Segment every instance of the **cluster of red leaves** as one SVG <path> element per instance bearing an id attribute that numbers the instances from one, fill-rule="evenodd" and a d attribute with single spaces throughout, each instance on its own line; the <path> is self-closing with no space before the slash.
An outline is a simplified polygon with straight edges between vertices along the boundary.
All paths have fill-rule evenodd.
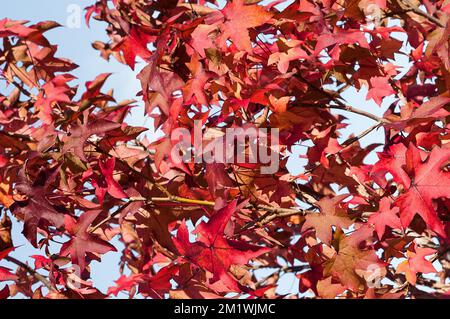
<path id="1" fill-rule="evenodd" d="M 300 293 L 321 298 L 366 298 L 439 297 L 448 295 L 450 268 L 449 135 L 450 75 L 449 70 L 450 0 L 308 0 L 282 1 L 233 0 L 218 8 L 220 1 L 199 0 L 179 1 L 100 0 L 87 9 L 86 21 L 93 19 L 106 22 L 110 42 L 92 44 L 106 60 L 112 56 L 134 70 L 137 59 L 146 64 L 137 77 L 141 84 L 146 113 L 166 136 L 154 143 L 137 137 L 147 129 L 129 126 L 123 121 L 135 102 L 116 102 L 110 93 L 101 89 L 110 74 L 102 74 L 81 89 L 71 83 L 76 79 L 69 73 L 78 66 L 55 55 L 56 49 L 43 35 L 58 24 L 46 21 L 35 25 L 6 19 L 0 21 L 0 63 L 2 80 L 10 85 L 8 94 L 0 95 L 0 204 L 5 215 L 1 230 L 0 257 L 15 262 L 9 255 L 12 248 L 8 213 L 23 222 L 23 235 L 43 253 L 34 257 L 35 267 L 20 264 L 15 274 L 9 269 L 0 267 L 0 280 L 8 283 L 0 292 L 0 299 L 19 293 L 32 298 L 100 298 L 125 292 L 153 298 L 216 298 L 221 297 L 280 298 L 279 279 L 288 272 L 297 274 Z M 277 174 L 262 175 L 260 164 L 187 163 L 180 166 L 173 159 L 171 132 L 178 128 L 194 131 L 194 120 L 202 121 L 204 134 L 220 128 L 255 127 L 280 129 L 280 166 Z M 125 273 L 104 296 L 90 280 L 90 263 L 115 248 L 110 242 L 117 237 L 124 246 L 119 267 Z M 368 88 L 367 98 L 380 105 L 388 95 L 394 100 L 381 119 L 368 110 L 349 106 L 340 95 L 347 87 Z M 331 112 L 333 108 L 355 113 L 365 118 L 369 128 L 362 134 L 343 141 L 340 137 L 347 118 Z M 292 176 L 286 168 L 288 154 L 296 144 L 308 145 L 304 175 Z M 374 166 L 363 160 L 381 144 L 361 146 L 359 140 L 374 129 L 384 129 L 385 141 Z M 399 55 L 407 56 L 412 66 L 402 75 L 394 59 Z"/>

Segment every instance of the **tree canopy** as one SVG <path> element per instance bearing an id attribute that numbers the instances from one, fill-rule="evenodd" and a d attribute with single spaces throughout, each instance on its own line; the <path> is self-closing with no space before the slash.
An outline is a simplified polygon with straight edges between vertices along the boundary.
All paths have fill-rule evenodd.
<path id="1" fill-rule="evenodd" d="M 102 88 L 111 74 L 102 74 L 81 86 L 72 71 L 84 67 L 57 55 L 57 46 L 49 42 L 45 35 L 61 25 L 50 21 L 35 23 L 0 19 L 0 79 L 9 89 L 0 95 L 0 299 L 20 294 L 32 298 L 105 298 L 109 296 L 159 298 L 299 298 L 405 298 L 444 297 L 449 295 L 450 257 L 450 143 L 449 127 L 450 85 L 450 0 L 321 0 L 269 1 L 247 0 L 220 1 L 198 0 L 99 0 L 86 9 L 86 22 L 102 21 L 110 41 L 92 43 L 103 59 L 115 59 L 134 70 L 137 63 L 144 66 L 137 76 L 143 90 L 125 101 L 116 101 L 112 92 Z M 185 160 L 186 149 L 177 149 L 181 142 L 194 143 L 194 149 L 208 148 L 232 130 L 253 131 L 268 133 L 242 141 L 244 160 L 205 161 L 203 157 Z M 119 267 L 122 275 L 108 291 L 100 291 L 91 279 L 91 262 L 101 262 L 103 255 L 120 249 L 121 257 L 119 265 L 102 264 L 102 268 Z M 30 265 L 11 256 L 16 248 L 11 238 L 11 221 L 14 217 L 21 223 L 23 236 L 41 252 Z M 154 120 L 154 129 L 164 134 L 154 142 L 144 133 L 151 128 L 130 126 L 124 119 L 143 100 L 146 116 Z M 247 161 L 254 143 L 270 153 L 276 152 L 276 171 L 267 173 L 261 160 Z M 361 134 L 343 138 L 343 130 L 352 124 L 345 115 L 354 113 L 367 127 Z M 299 280 L 298 293 L 280 293 L 280 281 L 287 274 L 294 274 Z M 351 105 L 342 96 L 348 89 L 367 90 L 367 98 L 358 105 Z M 384 139 L 365 146 L 360 141 L 375 130 L 382 130 Z M 382 117 L 375 115 L 373 101 L 379 108 L 388 97 L 391 103 Z M 299 162 L 303 173 L 294 175 L 287 168 L 288 159 Z M 292 159 L 293 148 L 299 145 L 305 149 L 302 158 Z M 195 132 L 200 132 L 203 140 L 195 145 Z M 366 159 L 375 153 L 377 159 L 371 164 Z"/>

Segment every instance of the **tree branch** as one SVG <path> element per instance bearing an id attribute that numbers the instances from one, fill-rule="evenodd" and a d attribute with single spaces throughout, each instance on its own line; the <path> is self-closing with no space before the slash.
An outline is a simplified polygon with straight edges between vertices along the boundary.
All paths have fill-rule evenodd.
<path id="1" fill-rule="evenodd" d="M 32 268 L 26 264 L 20 261 L 13 257 L 9 256 L 3 258 L 9 262 L 13 263 L 22 268 L 23 268 L 37 280 L 39 281 L 46 287 L 51 291 L 56 292 L 58 292 L 48 280 L 47 278 L 40 274 Z"/>
<path id="2" fill-rule="evenodd" d="M 305 106 L 310 106 L 322 108 L 327 108 L 344 110 L 353 113 L 369 118 L 377 122 L 383 123 L 384 122 L 388 122 L 388 120 L 379 117 L 369 112 L 363 110 L 357 109 L 349 105 L 342 102 L 339 98 L 308 81 L 300 74 L 295 74 L 294 76 L 325 97 L 326 97 L 337 105 L 331 105 L 325 106 L 317 105 L 311 104 L 313 105 L 301 104 Z"/>
<path id="3" fill-rule="evenodd" d="M 404 1 L 400 0 L 401 5 L 404 7 L 406 12 L 411 11 L 427 19 L 431 22 L 442 28 L 445 28 L 445 25 L 437 18 L 430 14 L 426 12 L 421 10 L 419 7 L 415 6 L 410 3 L 405 3 Z"/>

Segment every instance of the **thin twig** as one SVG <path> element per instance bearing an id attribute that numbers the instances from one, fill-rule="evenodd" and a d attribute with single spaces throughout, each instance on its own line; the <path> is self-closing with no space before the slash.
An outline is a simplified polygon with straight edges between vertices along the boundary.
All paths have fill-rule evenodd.
<path id="1" fill-rule="evenodd" d="M 261 225 L 261 226 L 270 222 L 277 218 L 287 217 L 297 215 L 304 215 L 315 212 L 306 210 L 283 208 L 265 205 L 259 205 L 255 208 L 268 212 L 262 218 L 250 223 L 252 225 L 246 225 L 241 231 L 247 229 L 256 224 Z M 172 195 L 168 197 L 155 197 L 151 198 L 139 197 L 132 197 L 123 207 L 133 202 L 140 201 L 148 203 L 146 204 L 167 203 L 173 202 L 175 203 L 196 205 L 200 206 L 213 207 L 215 206 L 215 202 L 180 197 Z M 96 225 L 92 227 L 89 231 L 91 233 L 95 232 L 99 228 L 120 214 L 121 210 L 121 209 L 113 213 Z M 253 206 L 249 205 L 245 208 L 254 208 Z"/>
<path id="2" fill-rule="evenodd" d="M 339 156 L 344 150 L 370 133 L 376 129 L 382 126 L 382 122 L 379 122 L 374 125 L 370 127 L 355 137 L 352 137 L 348 139 L 342 143 L 343 148 L 341 149 L 336 153 L 330 153 L 326 155 L 327 160 L 328 159 L 334 156 Z M 314 166 L 305 171 L 304 174 L 309 174 L 322 165 L 320 162 L 316 162 Z"/>
<path id="3" fill-rule="evenodd" d="M 288 266 L 280 267 L 278 270 L 271 274 L 265 277 L 258 281 L 255 285 L 258 288 L 265 284 L 269 279 L 275 276 L 279 276 L 282 273 L 294 273 L 310 269 L 310 265 L 302 265 L 300 266 Z"/>
<path id="4" fill-rule="evenodd" d="M 421 10 L 419 7 L 415 6 L 410 3 L 405 3 L 404 1 L 400 1 L 406 10 L 411 11 L 427 19 L 431 22 L 442 28 L 445 28 L 445 25 L 438 19 L 432 15 L 426 12 Z"/>
<path id="5" fill-rule="evenodd" d="M 57 292 L 57 291 L 48 280 L 48 279 L 43 276 L 26 264 L 20 261 L 13 257 L 9 256 L 8 256 L 3 259 L 15 264 L 20 267 L 23 268 L 37 280 L 41 282 L 44 286 L 48 288 L 50 291 Z"/>
<path id="6" fill-rule="evenodd" d="M 337 97 L 323 89 L 318 87 L 312 83 L 306 80 L 303 76 L 299 74 L 295 74 L 294 76 L 304 83 L 306 84 L 314 90 L 326 97 L 337 105 L 319 106 L 321 105 L 311 105 L 315 107 L 337 109 L 344 110 L 353 113 L 361 115 L 371 119 L 377 122 L 383 123 L 384 122 L 388 122 L 387 120 L 379 117 L 369 112 L 355 108 L 343 102 Z M 307 104 L 301 104 L 307 106 Z"/>

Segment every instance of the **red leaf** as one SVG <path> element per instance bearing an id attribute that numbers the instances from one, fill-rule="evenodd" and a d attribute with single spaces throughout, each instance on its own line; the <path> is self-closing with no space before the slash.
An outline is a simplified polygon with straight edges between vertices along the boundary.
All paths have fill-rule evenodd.
<path id="1" fill-rule="evenodd" d="M 183 94 L 185 102 L 190 101 L 193 96 L 195 95 L 197 103 L 204 105 L 208 105 L 209 103 L 207 98 L 205 94 L 205 86 L 210 77 L 207 72 L 204 71 L 202 63 L 199 59 L 198 55 L 194 55 L 191 59 L 191 62 L 187 64 L 188 67 L 191 71 L 192 77 L 186 84 L 183 88 Z"/>
<path id="2" fill-rule="evenodd" d="M 333 198 L 324 198 L 317 203 L 317 204 L 320 209 L 320 213 L 316 214 L 308 214 L 305 218 L 306 220 L 302 227 L 303 232 L 309 229 L 314 229 L 318 238 L 326 244 L 330 244 L 332 233 L 332 227 L 347 228 L 351 226 L 353 222 L 348 216 L 346 210 L 340 207 L 340 203 L 349 195 L 341 195 Z"/>
<path id="3" fill-rule="evenodd" d="M 229 38 L 237 48 L 251 53 L 252 49 L 251 40 L 249 34 L 249 29 L 257 27 L 271 20 L 272 14 L 266 11 L 262 6 L 256 5 L 244 5 L 244 0 L 235 0 L 228 3 L 222 11 L 225 21 L 221 27 L 223 30 L 220 39 L 220 43 L 224 44 Z"/>
<path id="4" fill-rule="evenodd" d="M 52 204 L 47 198 L 47 196 L 51 190 L 51 186 L 59 172 L 59 167 L 56 168 L 49 172 L 41 171 L 36 182 L 31 183 L 26 175 L 25 168 L 24 166 L 19 173 L 19 180 L 15 188 L 19 192 L 27 197 L 27 200 L 23 202 L 16 202 L 16 205 L 12 209 L 15 214 L 19 214 L 24 216 L 24 225 L 23 234 L 30 242 L 35 247 L 37 247 L 36 237 L 37 229 L 45 223 L 49 223 L 59 228 L 64 225 L 64 215 L 56 210 Z"/>
<path id="5" fill-rule="evenodd" d="M 28 22 L 26 21 L 16 21 L 7 18 L 0 20 L 0 38 L 3 38 L 9 36 L 13 36 L 26 37 L 30 35 L 35 32 L 36 32 L 36 30 L 25 26 L 23 25 Z"/>
<path id="6" fill-rule="evenodd" d="M 10 272 L 10 270 L 6 268 L 2 267 L 0 267 L 0 282 L 5 281 L 10 281 L 17 280 L 18 278 L 18 276 Z M 1 260 L 8 256 L 10 252 L 14 250 L 14 246 L 10 248 L 2 251 L 0 251 L 0 260 Z M 0 291 L 0 297 L 4 292 L 5 291 Z M 2 299 L 1 296 L 0 299 Z M 5 299 L 7 298 L 2 298 Z"/>
<path id="7" fill-rule="evenodd" d="M 367 100 L 373 99 L 376 104 L 381 105 L 383 98 L 384 98 L 396 93 L 392 87 L 389 83 L 389 78 L 387 77 L 374 77 L 370 79 L 370 88 L 368 93 L 366 99 Z"/>
<path id="8" fill-rule="evenodd" d="M 122 275 L 116 282 L 115 280 L 116 286 L 117 287 L 112 287 L 108 288 L 108 290 L 107 294 L 109 295 L 113 295 L 117 296 L 120 292 L 125 291 L 127 291 L 129 294 L 134 287 L 139 283 L 143 281 L 144 274 L 133 274 L 133 275 L 126 277 L 128 276 Z"/>
<path id="9" fill-rule="evenodd" d="M 236 200 L 215 213 L 207 223 L 203 223 L 198 226 L 194 232 L 198 237 L 198 241 L 190 244 L 189 237 L 189 233 L 184 220 L 178 230 L 177 237 L 173 240 L 182 257 L 201 268 L 205 269 L 214 275 L 209 282 L 212 284 L 219 280 L 229 289 L 233 291 L 241 291 L 238 287 L 237 281 L 228 271 L 233 264 L 241 265 L 256 257 L 269 251 L 270 249 L 252 245 L 247 243 L 228 239 L 224 235 L 225 228 L 236 209 Z"/>
<path id="10" fill-rule="evenodd" d="M 397 266 L 397 273 L 405 273 L 406 278 L 412 285 L 416 284 L 417 277 L 417 273 L 433 273 L 437 272 L 437 271 L 429 260 L 424 257 L 434 254 L 436 251 L 430 248 L 422 248 L 418 247 L 413 243 L 407 251 L 407 260 L 404 261 Z"/>
<path id="11" fill-rule="evenodd" d="M 383 235 L 384 235 L 386 226 L 388 226 L 393 229 L 398 229 L 402 228 L 402 224 L 398 215 L 399 209 L 398 207 L 391 208 L 391 201 L 385 197 L 381 199 L 379 208 L 378 212 L 377 212 L 369 217 L 368 222 L 375 225 L 375 229 L 377 233 L 379 238 L 382 239 Z"/>
<path id="12" fill-rule="evenodd" d="M 371 171 L 371 175 L 374 179 L 374 181 L 382 187 L 385 187 L 387 183 L 385 177 L 388 172 L 393 176 L 394 181 L 403 185 L 409 185 L 409 177 L 407 173 L 403 170 L 403 166 L 406 164 L 405 155 L 407 148 L 404 144 L 400 143 L 391 146 L 384 152 L 377 154 L 379 158 L 378 162 L 372 167 Z"/>
<path id="13" fill-rule="evenodd" d="M 108 159 L 104 162 L 100 160 L 99 164 L 102 175 L 106 182 L 106 189 L 109 194 L 115 198 L 120 199 L 127 198 L 128 196 L 123 190 L 119 183 L 114 179 L 115 159 L 114 157 Z"/>
<path id="14" fill-rule="evenodd" d="M 5 281 L 13 281 L 18 279 L 18 277 L 12 273 L 11 274 L 10 269 L 2 267 L 0 267 L 0 282 Z"/>
<path id="15" fill-rule="evenodd" d="M 115 247 L 105 241 L 90 233 L 88 229 L 101 212 L 101 210 L 97 210 L 93 211 L 86 211 L 78 220 L 66 215 L 65 224 L 66 229 L 72 237 L 69 242 L 65 243 L 61 248 L 60 254 L 63 256 L 70 256 L 72 263 L 78 265 L 82 271 L 86 268 L 86 257 L 87 253 L 93 253 L 104 254 L 111 251 L 116 251 Z"/>
<path id="16" fill-rule="evenodd" d="M 315 54 L 316 56 L 320 54 L 322 50 L 333 45 L 340 44 L 338 45 L 347 44 L 351 44 L 358 43 L 361 47 L 369 49 L 370 47 L 365 36 L 363 31 L 357 30 L 339 30 L 339 32 L 320 35 L 317 39 L 317 43 L 315 49 Z"/>
<path id="17" fill-rule="evenodd" d="M 5 286 L 4 288 L 0 290 L 0 300 L 9 298 L 10 296 L 10 291 L 8 286 Z"/>
<path id="18" fill-rule="evenodd" d="M 147 45 L 150 41 L 154 40 L 154 36 L 147 34 L 147 31 L 143 30 L 140 28 L 133 26 L 132 25 L 129 35 L 125 36 L 121 42 L 113 49 L 116 51 L 121 51 L 127 64 L 134 70 L 135 64 L 136 56 L 138 56 L 145 60 L 151 57 L 152 53 L 148 50 Z"/>
<path id="19" fill-rule="evenodd" d="M 89 138 L 93 135 L 99 135 L 107 133 L 107 132 L 121 127 L 121 124 L 105 120 L 100 119 L 95 121 L 83 124 L 78 123 L 73 125 L 69 131 L 70 135 L 63 137 L 64 144 L 62 149 L 62 153 L 72 152 L 84 161 L 87 161 L 84 151 L 85 144 Z"/>
<path id="20" fill-rule="evenodd" d="M 441 148 L 435 147 L 425 161 L 421 161 L 420 152 L 413 144 L 409 145 L 406 160 L 411 160 L 415 158 L 412 167 L 412 175 L 410 178 L 409 183 L 405 185 L 407 187 L 406 192 L 399 197 L 396 204 L 400 207 L 400 217 L 403 226 L 407 228 L 416 214 L 420 215 L 428 226 L 440 236 L 447 237 L 442 223 L 439 219 L 432 199 L 443 198 L 448 197 L 448 191 L 450 188 L 450 173 L 442 171 L 443 166 L 449 162 L 450 158 L 450 147 L 445 147 Z"/>

